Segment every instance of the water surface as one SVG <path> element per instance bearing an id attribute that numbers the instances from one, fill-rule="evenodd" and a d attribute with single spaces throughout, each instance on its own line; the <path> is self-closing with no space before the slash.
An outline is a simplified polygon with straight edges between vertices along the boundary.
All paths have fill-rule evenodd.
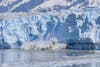
<path id="1" fill-rule="evenodd" d="M 55 66 L 62 67 L 100 67 L 100 56 L 99 58 L 100 54 L 100 51 L 86 50 L 67 50 L 69 49 L 65 50 L 48 50 L 44 51 L 36 50 L 38 51 L 34 50 L 28 50 L 28 51 L 20 49 L 9 49 L 7 50 L 0 50 L 0 67 L 23 67 L 21 66 L 26 67 L 42 67 L 40 66 L 47 67 L 57 67 Z"/>

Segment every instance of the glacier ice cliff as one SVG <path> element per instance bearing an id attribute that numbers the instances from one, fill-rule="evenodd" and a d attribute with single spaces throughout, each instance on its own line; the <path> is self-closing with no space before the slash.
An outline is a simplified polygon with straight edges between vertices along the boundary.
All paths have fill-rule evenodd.
<path id="1" fill-rule="evenodd" d="M 60 14 L 59 12 L 57 13 L 47 12 L 42 14 L 28 13 L 4 13 L 0 14 L 0 48 L 18 48 L 25 42 L 32 41 L 47 40 L 47 41 L 53 38 L 57 38 L 58 42 L 61 43 L 63 42 L 72 45 L 70 48 L 75 44 L 79 43 L 80 44 L 85 43 L 89 44 L 96 43 L 100 43 L 100 12 L 98 8 L 86 8 L 88 9 L 78 10 L 60 11 Z M 98 48 L 99 46 L 96 48 Z M 95 45 L 94 46 L 95 48 Z"/>

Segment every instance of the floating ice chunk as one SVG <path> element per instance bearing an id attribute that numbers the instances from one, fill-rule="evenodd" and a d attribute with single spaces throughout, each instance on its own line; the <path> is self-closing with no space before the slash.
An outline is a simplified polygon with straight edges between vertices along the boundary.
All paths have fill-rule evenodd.
<path id="1" fill-rule="evenodd" d="M 49 49 L 53 46 L 51 42 L 47 41 L 38 41 L 40 42 L 36 42 L 35 49 L 42 50 Z"/>
<path id="2" fill-rule="evenodd" d="M 36 45 L 32 42 L 25 42 L 21 47 L 22 49 L 29 50 L 34 48 L 35 46 Z"/>
<path id="3" fill-rule="evenodd" d="M 42 50 L 51 49 L 55 50 L 58 49 L 62 49 L 66 48 L 66 44 L 62 43 L 58 43 L 57 41 L 52 39 L 53 40 L 48 41 L 44 41 L 44 40 L 39 41 L 27 42 L 22 45 L 21 48 L 27 50 L 33 49 L 38 50 Z"/>
<path id="4" fill-rule="evenodd" d="M 58 43 L 58 40 L 56 38 L 52 38 L 51 41 L 52 45 L 51 49 L 55 50 L 58 49 L 65 49 L 67 45 L 64 43 Z"/>
<path id="5" fill-rule="evenodd" d="M 31 42 L 26 42 L 20 47 L 26 50 L 33 49 L 40 50 L 44 49 L 48 49 L 52 47 L 52 43 L 47 41 L 35 41 Z"/>
<path id="6" fill-rule="evenodd" d="M 65 49 L 67 45 L 64 43 L 55 43 L 51 49 L 53 50 L 64 49 Z"/>

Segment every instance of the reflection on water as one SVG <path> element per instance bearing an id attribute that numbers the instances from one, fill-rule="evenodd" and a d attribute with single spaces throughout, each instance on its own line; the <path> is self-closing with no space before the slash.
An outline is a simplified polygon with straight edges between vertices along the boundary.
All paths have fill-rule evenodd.
<path id="1" fill-rule="evenodd" d="M 61 59 L 59 58 L 60 57 L 60 55 L 66 54 L 66 52 L 65 51 L 62 53 L 62 51 L 59 51 L 59 52 L 58 51 L 55 51 L 55 52 L 54 51 L 35 51 L 36 50 L 24 51 L 24 50 L 20 50 L 20 49 L 0 50 L 0 63 L 17 63 L 17 62 L 25 62 L 25 63 L 30 63 L 30 62 L 38 62 L 38 61 L 43 61 L 44 62 L 44 61 L 53 61 L 53 60 L 56 60 L 57 58 L 58 60 Z M 58 59 L 59 58 L 59 59 Z"/>
<path id="2" fill-rule="evenodd" d="M 91 63 L 83 64 L 75 65 L 75 64 L 71 66 L 63 66 L 66 67 L 100 67 L 100 63 L 96 62 L 98 63 Z"/>
<path id="3" fill-rule="evenodd" d="M 57 50 L 55 51 L 51 50 L 43 51 L 39 51 L 31 50 L 27 51 L 19 49 L 11 49 L 7 50 L 0 50 L 0 65 L 1 63 L 0 67 L 1 67 L 2 64 L 18 64 L 12 67 L 19 67 L 17 65 L 21 63 L 29 64 L 29 65 L 33 64 L 33 65 L 37 63 L 37 64 L 41 65 L 38 63 L 45 62 L 49 65 L 50 65 L 49 62 L 52 62 L 51 67 L 54 65 L 59 65 L 57 66 L 63 65 L 64 62 L 62 63 L 63 62 L 59 62 L 61 61 L 65 61 L 65 63 L 66 63 L 71 60 L 73 61 L 71 58 L 75 59 L 76 56 L 77 58 L 81 56 L 84 56 L 90 54 L 94 54 L 94 52 L 93 51 L 85 50 L 87 51 L 83 50 L 85 51 L 77 50 Z M 91 63 L 87 62 L 87 63 L 76 64 L 76 63 L 72 65 L 68 66 L 70 65 L 67 66 L 67 65 L 61 67 L 100 67 L 99 61 L 98 63 L 95 62 Z M 53 61 L 56 61 L 58 63 L 60 64 L 58 64 L 54 63 L 56 62 L 53 63 Z M 29 66 L 24 66 L 27 67 L 31 67 Z M 9 66 L 7 67 L 11 67 L 13 66 Z M 93 62 L 93 57 L 92 60 Z M 20 66 L 22 67 L 22 65 Z M 65 56 L 67 57 L 64 57 Z"/>

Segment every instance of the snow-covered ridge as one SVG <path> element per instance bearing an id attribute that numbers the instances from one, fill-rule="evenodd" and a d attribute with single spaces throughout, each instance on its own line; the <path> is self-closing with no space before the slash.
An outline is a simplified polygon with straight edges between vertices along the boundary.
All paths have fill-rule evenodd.
<path id="1" fill-rule="evenodd" d="M 60 6 L 64 5 L 63 6 L 67 5 L 66 0 L 61 1 L 63 0 L 48 0 L 46 1 L 42 4 L 41 4 L 32 10 L 35 10 L 39 8 L 50 8 L 56 5 L 62 5 Z"/>
<path id="2" fill-rule="evenodd" d="M 11 12 L 15 9 L 21 5 L 30 1 L 32 0 L 22 0 L 22 1 L 10 9 L 8 12 Z"/>
<path id="3" fill-rule="evenodd" d="M 18 18 L 32 15 L 42 16 L 46 14 L 47 14 L 51 15 L 49 14 L 54 15 L 55 15 L 59 17 L 63 17 L 66 13 L 66 15 L 70 13 L 74 13 L 79 14 L 86 13 L 84 14 L 88 13 L 92 13 L 90 12 L 94 13 L 99 16 L 100 14 L 100 10 L 99 12 L 100 8 L 98 7 L 94 8 L 88 8 L 77 10 L 79 9 L 75 9 L 63 10 L 59 11 L 61 12 L 53 11 L 47 12 L 43 13 L 45 12 L 34 11 L 30 12 L 31 11 L 27 12 L 12 12 L 0 13 L 0 18 L 10 18 L 8 19 L 14 18 Z M 94 12 L 98 11 L 97 12 L 97 13 Z M 94 14 L 93 13 L 93 15 L 94 15 Z M 12 17 L 11 18 L 11 16 L 12 16 Z"/>
<path id="4" fill-rule="evenodd" d="M 5 7 L 13 3 L 14 2 L 18 1 L 16 0 L 1 0 L 0 5 L 0 6 L 4 6 Z"/>
<path id="5" fill-rule="evenodd" d="M 57 11 L 65 9 L 63 10 L 69 10 L 70 9 L 72 10 L 75 9 L 73 10 L 77 9 L 81 9 L 89 7 L 99 7 L 100 3 L 100 1 L 98 0 L 83 0 L 85 1 L 81 0 L 80 1 L 78 0 L 70 0 L 72 1 L 66 0 L 61 1 L 63 0 L 48 0 L 43 3 L 32 9 L 31 11 L 36 11 L 45 12 L 52 11 L 56 10 Z"/>
<path id="6" fill-rule="evenodd" d="M 14 11 L 15 13 L 18 7 L 18 11 L 16 12 L 21 12 L 21 11 L 25 12 L 23 11 L 27 12 L 27 11 L 31 12 L 35 11 L 44 12 L 54 11 L 67 10 L 72 9 L 70 10 L 75 9 L 79 9 L 88 8 L 86 7 L 92 8 L 99 7 L 100 3 L 100 0 L 1 0 L 0 3 L 0 10 L 1 8 L 0 12 L 3 12 L 1 13 L 6 12 L 13 12 Z M 24 10 L 24 9 L 22 8 L 27 7 L 28 4 L 29 6 L 30 5 L 29 8 L 29 9 Z M 30 4 L 30 2 L 34 2 L 33 5 L 31 5 Z M 38 5 L 34 5 L 36 2 L 37 4 Z M 26 6 L 25 4 L 27 3 L 27 4 Z M 30 8 L 31 6 L 33 8 Z"/>
<path id="7" fill-rule="evenodd" d="M 15 2 L 19 0 L 1 0 L 0 5 L 0 7 L 8 7 L 6 6 L 10 5 Z M 31 0 L 20 0 L 22 1 L 18 4 L 17 5 L 17 6 L 15 5 L 11 10 L 15 8 L 18 7 L 18 5 L 20 6 L 22 4 L 29 2 Z M 15 6 L 16 6 L 16 7 L 15 7 Z"/>

